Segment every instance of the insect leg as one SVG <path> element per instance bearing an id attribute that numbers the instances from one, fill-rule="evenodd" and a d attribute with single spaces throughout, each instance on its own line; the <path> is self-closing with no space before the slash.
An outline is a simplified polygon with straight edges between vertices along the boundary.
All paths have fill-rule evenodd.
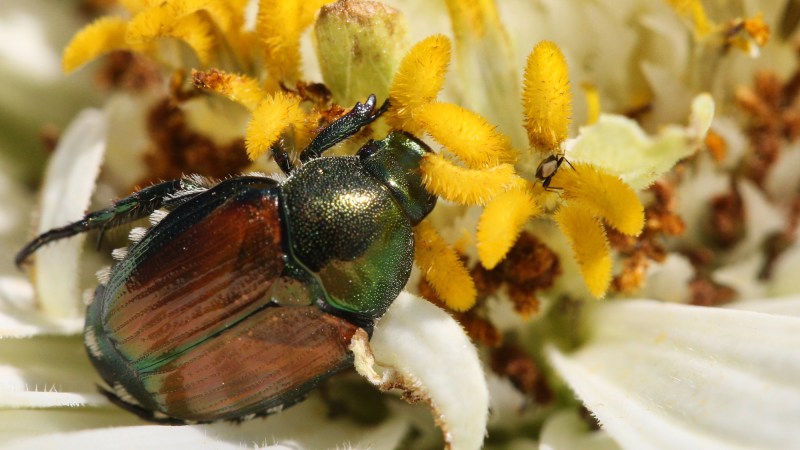
<path id="1" fill-rule="evenodd" d="M 352 110 L 337 120 L 321 131 L 303 151 L 300 156 L 300 161 L 305 162 L 314 158 L 320 157 L 323 152 L 338 143 L 357 133 L 361 128 L 369 124 L 376 119 L 388 109 L 389 105 L 388 99 L 379 109 L 375 110 L 376 100 L 375 95 L 370 95 L 364 104 L 356 103 Z"/>
<path id="2" fill-rule="evenodd" d="M 186 178 L 160 183 L 140 190 L 117 202 L 113 206 L 86 214 L 83 219 L 61 227 L 50 230 L 36 237 L 18 252 L 15 258 L 15 262 L 18 267 L 33 253 L 43 246 L 51 242 L 76 235 L 90 230 L 99 229 L 103 232 L 108 229 L 134 221 L 147 216 L 154 211 L 162 207 L 172 209 L 207 189 L 199 178 Z"/>
<path id="3" fill-rule="evenodd" d="M 294 168 L 291 163 L 290 157 L 288 152 L 285 146 L 285 140 L 281 138 L 271 147 L 271 150 L 274 160 L 285 175 L 290 175 Z"/>

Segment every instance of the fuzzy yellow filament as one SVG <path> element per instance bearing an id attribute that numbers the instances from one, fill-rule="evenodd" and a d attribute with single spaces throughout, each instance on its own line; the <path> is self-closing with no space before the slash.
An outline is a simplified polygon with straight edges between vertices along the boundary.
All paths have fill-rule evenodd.
<path id="1" fill-rule="evenodd" d="M 553 152 L 558 150 L 561 143 L 567 138 L 570 121 L 572 99 L 570 89 L 567 63 L 565 58 L 555 43 L 548 41 L 541 41 L 533 50 L 529 56 L 526 65 L 523 98 L 523 104 L 525 119 L 525 127 L 528 133 L 529 142 L 535 149 L 546 152 Z"/>
<path id="2" fill-rule="evenodd" d="M 428 221 L 423 221 L 415 229 L 415 260 L 423 275 L 436 292 L 439 298 L 450 308 L 456 311 L 465 311 L 474 305 L 476 298 L 476 289 L 472 278 L 454 250 L 443 239 Z"/>

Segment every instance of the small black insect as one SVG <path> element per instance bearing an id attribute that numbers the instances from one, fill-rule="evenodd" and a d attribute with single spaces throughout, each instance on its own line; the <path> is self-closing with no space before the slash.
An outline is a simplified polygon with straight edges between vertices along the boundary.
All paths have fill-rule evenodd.
<path id="1" fill-rule="evenodd" d="M 548 191 L 561 189 L 556 187 L 550 187 L 551 182 L 561 165 L 565 162 L 574 170 L 574 166 L 567 160 L 563 154 L 551 154 L 541 161 L 537 168 L 535 175 L 536 179 L 542 181 L 542 186 Z"/>

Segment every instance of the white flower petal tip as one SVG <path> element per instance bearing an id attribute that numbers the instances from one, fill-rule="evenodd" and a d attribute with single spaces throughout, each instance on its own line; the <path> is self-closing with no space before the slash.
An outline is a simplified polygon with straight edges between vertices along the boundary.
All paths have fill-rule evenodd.
<path id="1" fill-rule="evenodd" d="M 619 448 L 615 441 L 603 430 L 591 430 L 586 421 L 579 416 L 575 411 L 570 410 L 557 413 L 547 420 L 542 429 L 538 450 L 615 450 Z"/>
<path id="2" fill-rule="evenodd" d="M 106 113 L 89 108 L 80 113 L 67 129 L 60 140 L 46 171 L 42 189 L 38 234 L 82 218 L 89 205 L 105 152 L 107 123 Z M 35 256 L 34 265 L 36 294 L 43 312 L 47 315 L 61 317 L 74 317 L 79 315 L 83 308 L 78 277 L 79 255 L 85 236 L 83 234 L 54 242 L 40 249 Z"/>
<path id="3" fill-rule="evenodd" d="M 370 342 L 365 332 L 358 333 L 352 340 L 351 349 L 355 355 L 355 367 L 358 372 L 382 390 L 399 389 L 403 392 L 403 398 L 410 402 L 425 401 L 431 406 L 436 423 L 443 432 L 447 448 L 457 450 L 480 449 L 485 436 L 489 407 L 488 388 L 476 350 L 459 324 L 448 314 L 426 301 L 407 293 L 402 293 L 377 325 Z"/>
<path id="4" fill-rule="evenodd" d="M 0 339 L 17 338 L 25 338 L 46 335 L 75 335 L 81 333 L 84 321 L 82 317 L 62 318 L 44 316 L 35 305 L 33 287 L 29 281 L 19 276 L 0 276 Z"/>
<path id="5" fill-rule="evenodd" d="M 589 126 L 581 127 L 579 136 L 567 142 L 567 156 L 573 161 L 588 162 L 617 175 L 634 189 L 645 189 L 680 160 L 693 154 L 700 148 L 714 116 L 714 102 L 709 94 L 701 94 L 693 100 L 688 126 L 667 125 L 655 136 L 648 136 L 637 122 L 624 116 L 605 114 L 601 114 L 597 122 Z"/>
<path id="6" fill-rule="evenodd" d="M 689 126 L 687 132 L 688 137 L 693 138 L 698 145 L 705 137 L 712 124 L 715 112 L 715 104 L 711 95 L 707 93 L 703 93 L 694 98 L 691 105 L 691 111 L 689 121 Z"/>
<path id="7" fill-rule="evenodd" d="M 553 347 L 547 349 L 549 360 L 611 436 L 625 449 L 663 449 L 800 448 L 800 343 L 800 318 L 738 310 L 679 305 L 640 300 L 602 304 L 588 317 L 590 334 L 586 343 L 574 353 L 565 354 Z"/>

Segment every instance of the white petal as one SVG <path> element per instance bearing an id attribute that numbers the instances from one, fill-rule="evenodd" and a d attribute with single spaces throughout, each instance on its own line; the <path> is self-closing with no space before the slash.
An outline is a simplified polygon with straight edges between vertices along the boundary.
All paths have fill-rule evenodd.
<path id="1" fill-rule="evenodd" d="M 590 430 L 585 420 L 581 419 L 575 411 L 564 411 L 552 415 L 544 425 L 541 434 L 539 450 L 614 450 L 620 448 L 607 433 L 601 430 L 597 431 Z"/>
<path id="2" fill-rule="evenodd" d="M 695 98 L 689 127 L 667 126 L 655 137 L 648 136 L 634 120 L 622 116 L 602 114 L 596 124 L 581 128 L 577 138 L 568 142 L 568 157 L 575 161 L 589 162 L 619 176 L 635 189 L 642 189 L 651 184 L 678 161 L 694 153 L 701 143 L 710 124 L 710 118 L 713 114 L 713 102 L 708 95 L 704 94 Z"/>
<path id="3" fill-rule="evenodd" d="M 107 124 L 105 113 L 91 109 L 82 112 L 72 123 L 61 138 L 47 169 L 43 185 L 38 232 L 41 233 L 81 219 L 89 205 L 90 200 L 104 155 Z M 44 247 L 37 252 L 34 263 L 36 292 L 43 311 L 51 316 L 72 317 L 79 316 L 83 308 L 78 281 L 78 259 L 85 235 L 81 234 L 71 238 L 60 240 Z"/>
<path id="4" fill-rule="evenodd" d="M 565 354 L 552 347 L 547 351 L 550 361 L 611 435 L 625 448 L 635 449 L 800 448 L 800 343 L 800 318 L 727 309 L 687 306 L 640 300 L 603 304 L 589 318 L 591 326 L 586 344 L 573 354 Z"/>
<path id="5" fill-rule="evenodd" d="M 774 264 L 772 275 L 770 281 L 770 295 L 788 295 L 800 292 L 800 276 L 798 276 L 798 267 L 800 267 L 800 242 L 797 242 L 778 257 Z"/>
<path id="6" fill-rule="evenodd" d="M 800 295 L 793 296 L 741 301 L 732 303 L 724 306 L 725 308 L 738 309 L 756 312 L 796 317 L 800 317 Z"/>
<path id="7" fill-rule="evenodd" d="M 325 448 L 384 449 L 396 448 L 408 430 L 407 421 L 397 418 L 391 418 L 377 426 L 360 426 L 346 420 L 337 420 L 329 418 L 327 406 L 316 397 L 279 414 L 262 419 L 258 418 L 237 425 L 224 422 L 207 425 L 181 426 L 144 425 L 133 415 L 118 408 L 32 411 L 0 411 L 0 443 L 0 449 L 35 449 L 50 448 L 69 449 L 104 448 L 127 449 L 156 448 L 210 448 L 221 449 L 260 448 L 321 449 Z"/>
<path id="8" fill-rule="evenodd" d="M 24 339 L 0 339 L 0 408 L 35 408 L 85 406 L 94 406 L 108 403 L 97 391 L 95 384 L 98 379 L 87 357 L 80 337 L 39 337 Z"/>
<path id="9" fill-rule="evenodd" d="M 33 288 L 29 281 L 19 276 L 0 276 L 0 339 L 31 337 L 41 335 L 72 335 L 79 334 L 83 327 L 83 317 L 63 318 L 52 318 L 43 315 L 34 302 Z"/>
<path id="10" fill-rule="evenodd" d="M 401 388 L 406 396 L 429 402 L 433 410 L 434 418 L 444 434 L 448 447 L 456 450 L 480 448 L 484 438 L 488 416 L 488 389 L 476 350 L 458 323 L 448 314 L 426 301 L 404 292 L 395 301 L 376 327 L 369 345 L 374 355 L 374 361 L 364 340 L 354 338 L 353 350 L 356 355 L 356 370 L 372 382 L 383 388 Z M 375 371 L 375 360 L 380 374 Z"/>

